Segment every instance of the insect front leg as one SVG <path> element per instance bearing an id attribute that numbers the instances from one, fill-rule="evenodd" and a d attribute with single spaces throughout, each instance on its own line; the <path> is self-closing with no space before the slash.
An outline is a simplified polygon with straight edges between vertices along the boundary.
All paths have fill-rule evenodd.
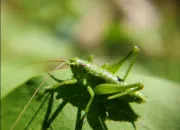
<path id="1" fill-rule="evenodd" d="M 77 82 L 77 80 L 75 79 L 71 79 L 69 80 L 65 80 L 50 87 L 46 88 L 45 87 L 46 91 L 51 91 L 56 90 L 60 87 L 64 85 L 76 84 Z"/>
<path id="2" fill-rule="evenodd" d="M 90 96 L 90 100 L 89 100 L 87 105 L 85 109 L 85 113 L 81 113 L 83 114 L 81 120 L 83 120 L 84 123 L 85 121 L 85 120 L 89 111 L 91 105 L 94 98 L 94 94 L 95 96 L 93 89 L 89 86 L 87 86 L 87 91 L 89 92 Z"/>
<path id="3" fill-rule="evenodd" d="M 63 82 L 63 80 L 57 78 L 53 75 L 50 73 L 47 74 L 54 80 L 58 82 Z"/>

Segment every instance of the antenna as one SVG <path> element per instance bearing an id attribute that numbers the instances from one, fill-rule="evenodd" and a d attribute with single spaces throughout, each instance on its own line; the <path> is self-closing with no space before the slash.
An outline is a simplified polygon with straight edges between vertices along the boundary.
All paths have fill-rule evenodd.
<path id="1" fill-rule="evenodd" d="M 59 62 L 57 63 L 62 62 L 67 62 L 67 60 L 43 60 L 45 61 L 40 61 L 30 62 L 23 65 L 19 66 L 19 68 L 23 68 L 27 66 L 39 64 L 46 63 Z"/>
<path id="2" fill-rule="evenodd" d="M 19 121 L 26 110 L 35 96 L 40 89 L 49 77 L 49 75 L 47 75 L 36 90 L 35 91 L 31 98 L 30 98 L 28 102 L 25 106 L 23 110 L 19 115 L 12 126 L 10 130 L 13 130 Z M 67 63 L 67 61 L 63 61 L 65 62 L 61 64 L 57 67 L 48 73 L 51 73 L 55 71 Z M 62 62 L 60 59 L 59 62 Z M 55 61 L 58 62 L 58 60 Z M 47 61 L 50 62 L 52 61 Z"/>

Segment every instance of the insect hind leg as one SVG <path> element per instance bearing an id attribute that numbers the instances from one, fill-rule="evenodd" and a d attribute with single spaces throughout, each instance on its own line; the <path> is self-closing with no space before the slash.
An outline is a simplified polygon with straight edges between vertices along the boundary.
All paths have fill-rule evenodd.
<path id="1" fill-rule="evenodd" d="M 123 79 L 124 81 L 126 79 L 129 73 L 132 68 L 132 67 L 134 64 L 138 55 L 140 50 L 138 46 L 134 46 L 131 52 L 124 58 L 126 62 L 126 59 L 131 58 L 132 56 L 132 58 L 127 70 L 126 71 L 124 76 Z"/>
<path id="2" fill-rule="evenodd" d="M 123 64 L 129 59 L 132 58 L 127 70 L 126 71 L 124 77 L 123 76 L 122 80 L 125 80 L 127 77 L 130 71 L 136 60 L 136 58 L 138 55 L 140 50 L 138 46 L 134 46 L 132 50 L 124 57 L 117 62 L 113 64 L 110 65 L 106 64 L 105 64 L 101 67 L 103 68 L 114 74 L 118 71 Z"/>
<path id="3" fill-rule="evenodd" d="M 133 92 L 135 92 L 139 90 L 143 89 L 143 85 L 140 83 L 133 83 L 135 84 L 130 84 L 126 86 L 127 88 L 128 89 L 123 92 L 118 93 L 110 96 L 107 98 L 109 100 L 121 97 L 129 94 Z"/>

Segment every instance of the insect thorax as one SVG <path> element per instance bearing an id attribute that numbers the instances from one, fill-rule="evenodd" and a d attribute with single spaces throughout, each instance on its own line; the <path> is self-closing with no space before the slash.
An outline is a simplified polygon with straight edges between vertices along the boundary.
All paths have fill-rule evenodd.
<path id="1" fill-rule="evenodd" d="M 89 85 L 93 86 L 103 83 L 121 83 L 118 78 L 119 77 L 115 76 L 111 73 L 106 70 L 96 66 L 86 61 L 76 58 L 72 59 L 71 58 L 70 65 L 71 69 L 73 73 L 73 76 L 80 82 L 84 82 L 82 81 L 86 80 L 88 86 Z"/>

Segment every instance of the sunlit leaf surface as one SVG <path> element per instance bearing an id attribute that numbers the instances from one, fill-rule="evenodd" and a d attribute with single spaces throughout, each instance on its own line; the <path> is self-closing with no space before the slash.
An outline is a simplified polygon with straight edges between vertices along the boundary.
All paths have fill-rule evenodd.
<path id="1" fill-rule="evenodd" d="M 145 87 L 142 92 L 147 98 L 147 103 L 142 104 L 138 104 L 134 103 L 128 104 L 127 102 L 120 100 L 114 100 L 105 102 L 101 102 L 101 97 L 97 97 L 94 103 L 91 108 L 86 122 L 82 125 L 79 119 L 81 114 L 81 110 L 85 107 L 87 103 L 89 98 L 88 94 L 82 86 L 78 85 L 71 85 L 64 87 L 60 88 L 56 93 L 47 93 L 43 95 L 43 89 L 39 92 L 24 114 L 15 128 L 18 129 L 54 129 L 70 130 L 79 129 L 87 130 L 90 129 L 96 129 L 101 130 L 105 129 L 114 130 L 120 129 L 129 130 L 134 130 L 135 128 L 138 130 L 158 130 L 171 129 L 176 130 L 180 129 L 179 121 L 180 117 L 178 113 L 180 109 L 180 100 L 179 96 L 180 90 L 179 85 L 162 79 L 136 75 L 131 75 L 128 80 L 128 83 L 142 81 Z M 17 88 L 2 99 L 2 110 L 1 119 L 2 129 L 9 129 L 29 99 L 32 95 L 35 89 L 39 85 L 42 80 L 42 76 L 38 76 L 31 79 Z M 66 79 L 70 78 L 72 74 L 69 70 L 60 70 L 54 74 L 61 79 Z M 50 78 L 44 86 L 48 86 L 57 83 Z"/>

